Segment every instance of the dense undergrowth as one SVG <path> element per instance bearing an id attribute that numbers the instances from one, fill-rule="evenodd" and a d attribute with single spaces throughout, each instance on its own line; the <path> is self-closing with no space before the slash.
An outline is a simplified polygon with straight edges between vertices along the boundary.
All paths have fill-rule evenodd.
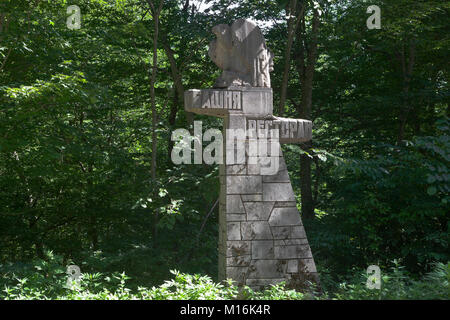
<path id="1" fill-rule="evenodd" d="M 353 276 L 344 281 L 336 282 L 324 272 L 322 276 L 321 290 L 312 286 L 312 291 L 305 293 L 299 292 L 285 287 L 284 283 L 272 286 L 262 291 L 255 291 L 247 287 L 243 288 L 238 288 L 230 281 L 226 283 L 216 283 L 209 276 L 196 274 L 192 275 L 175 271 L 171 271 L 173 278 L 158 286 L 148 287 L 141 286 L 135 287 L 130 287 L 128 282 L 130 278 L 124 273 L 105 274 L 97 273 L 82 273 L 77 281 L 68 281 L 69 277 L 66 273 L 66 269 L 61 263 L 61 258 L 49 252 L 46 260 L 36 260 L 33 266 L 22 266 L 18 265 L 0 266 L 4 270 L 9 270 L 3 273 L 0 279 L 1 290 L 0 299 L 53 300 L 181 300 L 189 299 L 196 300 L 231 300 L 236 299 L 263 300 L 322 300 L 335 299 L 340 300 L 357 299 L 449 299 L 450 264 L 435 263 L 432 267 L 432 271 L 417 280 L 397 262 L 390 270 L 382 271 L 381 289 L 369 289 L 366 284 L 368 276 L 365 271 L 356 272 Z"/>
<path id="2" fill-rule="evenodd" d="M 382 11 L 383 29 L 366 31 L 366 0 L 305 1 L 236 1 L 232 0 L 208 1 L 211 11 L 196 11 L 192 0 L 163 0 L 158 43 L 154 43 L 154 17 L 146 0 L 75 0 L 82 13 L 82 28 L 72 31 L 66 25 L 68 0 L 35 1 L 0 0 L 0 299 L 405 299 L 448 299 L 450 220 L 450 139 L 448 55 L 449 50 L 448 21 L 449 1 L 376 0 Z M 263 32 L 273 56 L 274 69 L 270 77 L 273 94 L 274 115 L 293 119 L 306 117 L 305 96 L 311 98 L 309 119 L 314 123 L 311 149 L 306 145 L 283 144 L 283 154 L 311 248 L 321 279 L 321 293 L 302 294 L 277 285 L 261 293 L 217 284 L 220 189 L 218 164 L 175 164 L 172 160 L 174 130 L 192 128 L 192 120 L 202 121 L 202 130 L 223 128 L 223 119 L 204 115 L 191 116 L 184 111 L 183 90 L 211 88 L 220 72 L 208 55 L 207 42 L 213 38 L 211 28 L 219 23 L 230 23 L 240 17 L 268 23 Z M 285 10 L 287 2 L 301 4 L 303 17 L 293 43 L 291 61 L 285 59 L 289 20 Z M 375 264 L 381 267 L 382 283 L 381 290 L 366 289 L 366 267 Z M 78 265 L 83 275 L 79 286 L 65 289 L 67 265 Z M 317 46 L 313 83 L 305 86 L 305 71 L 315 41 Z M 279 106 L 286 69 L 288 73 L 286 105 Z M 317 32 L 314 36 L 313 19 L 318 6 L 323 10 Z M 156 57 L 158 66 L 154 85 L 149 80 Z M 203 149 L 212 141 L 203 141 Z"/>

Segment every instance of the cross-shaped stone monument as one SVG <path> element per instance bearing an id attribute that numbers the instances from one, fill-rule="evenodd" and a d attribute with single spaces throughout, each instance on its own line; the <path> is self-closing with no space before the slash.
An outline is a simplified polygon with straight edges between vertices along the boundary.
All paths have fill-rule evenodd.
<path id="1" fill-rule="evenodd" d="M 219 280 L 230 278 L 240 285 L 246 285 L 258 289 L 283 281 L 289 286 L 299 289 L 305 288 L 307 284 L 306 280 L 318 283 L 318 275 L 299 212 L 296 206 L 296 200 L 279 143 L 298 143 L 310 140 L 312 133 L 312 121 L 273 117 L 273 100 L 269 73 L 273 68 L 273 55 L 267 47 L 260 29 L 254 23 L 240 18 L 230 26 L 222 24 L 211 29 L 217 38 L 210 43 L 209 56 L 223 72 L 216 82 L 214 89 L 192 90 L 185 91 L 185 110 L 199 114 L 218 116 L 224 118 L 225 139 L 227 144 L 223 153 L 224 160 L 220 167 L 219 250 Z M 272 142 L 272 148 L 267 148 L 267 157 L 255 157 L 250 150 L 256 141 L 262 140 Z M 245 149 L 243 161 L 235 163 L 235 154 Z M 276 170 L 268 174 L 267 158 L 271 164 L 275 163 Z M 234 134 L 240 129 L 245 132 L 245 135 Z M 237 144 L 233 145 L 236 137 Z M 230 131 L 234 136 L 230 137 Z"/>

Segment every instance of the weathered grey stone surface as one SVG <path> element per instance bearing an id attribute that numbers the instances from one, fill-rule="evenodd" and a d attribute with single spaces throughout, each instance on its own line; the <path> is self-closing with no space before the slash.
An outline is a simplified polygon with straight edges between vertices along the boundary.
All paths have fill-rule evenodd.
<path id="1" fill-rule="evenodd" d="M 240 226 L 240 222 L 228 222 L 227 225 L 227 229 L 228 239 L 231 240 L 241 240 L 241 233 Z"/>
<path id="2" fill-rule="evenodd" d="M 248 285 L 256 289 L 284 281 L 290 286 L 299 289 L 304 288 L 307 280 L 319 282 L 317 272 L 300 215 L 281 148 L 279 143 L 300 143 L 310 140 L 312 135 L 312 122 L 307 120 L 273 117 L 273 102 L 269 71 L 271 71 L 272 56 L 258 27 L 247 20 L 238 20 L 230 26 L 226 25 L 218 25 L 212 30 L 218 38 L 211 43 L 209 53 L 214 62 L 224 71 L 216 82 L 216 89 L 192 90 L 185 91 L 185 109 L 191 112 L 222 117 L 224 121 L 224 163 L 219 166 L 219 178 L 221 191 L 219 205 L 219 279 L 231 278 L 239 285 Z"/>
<path id="3" fill-rule="evenodd" d="M 297 273 L 299 269 L 298 268 L 298 260 L 288 260 L 287 271 L 289 273 Z"/>
<path id="4" fill-rule="evenodd" d="M 270 260 L 260 259 L 262 260 L 252 260 L 249 267 L 249 271 L 248 278 L 251 279 L 271 279 L 275 278 L 276 279 L 285 277 L 287 264 L 287 260 L 280 260 L 276 259 Z"/>
<path id="5" fill-rule="evenodd" d="M 245 222 L 241 222 L 241 231 L 243 240 L 251 240 L 266 239 L 270 239 L 273 237 L 272 236 L 269 223 L 266 221 L 255 221 L 247 222 L 249 221 Z"/>
<path id="6" fill-rule="evenodd" d="M 291 238 L 306 238 L 306 234 L 303 226 L 296 226 L 291 229 Z"/>
<path id="7" fill-rule="evenodd" d="M 289 245 L 275 246 L 274 249 L 274 254 L 276 259 L 285 259 L 306 258 L 310 258 L 312 257 L 309 245 L 305 244 L 306 245 Z"/>
<path id="8" fill-rule="evenodd" d="M 263 190 L 263 201 L 295 201 L 295 196 L 291 185 L 289 181 L 288 183 L 264 183 Z"/>
<path id="9" fill-rule="evenodd" d="M 309 259 L 302 259 L 298 260 L 299 266 L 299 273 L 317 273 L 316 267 L 313 259 L 311 258 Z"/>
<path id="10" fill-rule="evenodd" d="M 302 225 L 302 223 L 296 207 L 284 207 L 280 208 L 274 208 L 271 215 L 269 219 L 269 222 L 270 226 L 297 226 Z"/>
<path id="11" fill-rule="evenodd" d="M 241 255 L 239 256 L 229 257 L 225 258 L 227 259 L 227 266 L 249 266 L 250 263 L 252 258 L 251 255 Z"/>
<path id="12" fill-rule="evenodd" d="M 272 226 L 271 229 L 274 239 L 289 239 L 291 236 L 291 232 L 292 228 L 290 227 L 282 226 L 284 227 L 276 227 Z"/>
<path id="13" fill-rule="evenodd" d="M 226 200 L 227 212 L 231 214 L 244 213 L 246 212 L 240 195 L 226 195 Z"/>
<path id="14" fill-rule="evenodd" d="M 294 201 L 284 201 L 286 202 L 281 201 L 277 201 L 274 206 L 277 207 L 294 207 L 296 206 L 296 202 Z"/>
<path id="15" fill-rule="evenodd" d="M 249 195 L 241 195 L 242 201 L 245 202 L 258 201 L 262 201 L 262 194 L 251 194 Z"/>
<path id="16" fill-rule="evenodd" d="M 284 245 L 289 245 L 308 244 L 308 242 L 306 238 L 302 238 L 300 239 L 292 239 L 282 240 L 284 243 Z"/>
<path id="17" fill-rule="evenodd" d="M 246 275 L 248 271 L 248 267 L 236 267 L 228 266 L 226 272 L 227 278 L 236 279 L 234 280 L 238 283 L 242 283 L 245 282 L 246 279 Z"/>
<path id="18" fill-rule="evenodd" d="M 260 201 L 261 202 L 247 202 L 244 204 L 245 210 L 247 214 L 247 219 L 248 221 L 257 220 L 262 220 L 267 221 L 272 211 L 274 205 L 273 201 L 264 202 Z"/>
<path id="19" fill-rule="evenodd" d="M 262 193 L 262 176 L 239 176 L 227 176 L 226 180 L 227 186 L 227 194 L 249 194 Z"/>
<path id="20" fill-rule="evenodd" d="M 270 136 L 270 130 L 277 130 L 274 132 L 278 132 L 278 136 L 281 143 L 299 143 L 311 140 L 312 136 L 312 122 L 308 120 L 283 118 L 272 116 L 268 116 L 263 119 L 259 118 L 252 118 L 250 114 L 257 114 L 257 112 L 248 113 L 247 122 L 247 127 L 248 129 L 256 132 L 256 136 L 260 138 L 265 138 Z M 254 104 L 254 99 L 251 103 Z M 245 106 L 244 111 L 245 113 Z"/>
<path id="21" fill-rule="evenodd" d="M 254 240 L 256 241 L 252 241 L 252 259 L 273 259 L 274 257 L 274 244 L 273 240 Z"/>
<path id="22" fill-rule="evenodd" d="M 226 256 L 229 257 L 245 255 L 250 255 L 251 253 L 251 241 L 236 241 L 228 240 L 227 243 L 228 241 L 226 248 Z"/>
<path id="23" fill-rule="evenodd" d="M 226 173 L 229 174 L 244 174 L 244 176 L 247 172 L 247 166 L 243 165 L 227 165 L 226 168 Z"/>
<path id="24" fill-rule="evenodd" d="M 226 216 L 227 222 L 245 221 L 246 221 L 246 215 L 244 214 L 227 214 Z M 224 210 L 223 208 L 222 210 Z"/>
<path id="25" fill-rule="evenodd" d="M 233 88 L 233 90 L 219 90 L 201 89 L 203 90 L 193 89 L 187 90 L 184 95 L 185 109 L 188 111 L 200 114 L 210 115 L 224 117 L 231 113 L 239 112 L 240 111 L 248 115 L 255 116 L 267 116 L 271 115 L 273 110 L 272 91 L 270 88 L 252 88 Z"/>
<path id="26" fill-rule="evenodd" d="M 254 175 L 249 173 L 250 164 L 246 164 L 247 174 L 235 171 L 229 171 L 224 173 L 227 178 L 223 180 L 222 191 L 226 196 L 227 204 L 221 207 L 220 215 L 234 220 L 232 224 L 228 224 L 227 237 L 223 239 L 226 254 L 225 258 L 219 259 L 221 279 L 231 278 L 241 285 L 248 285 L 255 289 L 260 289 L 270 284 L 286 281 L 288 285 L 299 289 L 303 287 L 307 280 L 318 282 L 318 277 L 311 251 L 305 233 L 290 182 L 282 154 L 281 153 L 280 170 L 274 176 Z M 237 214 L 231 211 L 245 212 Z M 236 228 L 239 223 L 240 229 Z"/>
<path id="27" fill-rule="evenodd" d="M 235 85 L 241 86 L 264 87 L 270 87 L 270 77 L 269 72 L 273 70 L 273 55 L 266 46 L 265 40 L 259 28 L 253 23 L 247 20 L 239 19 L 230 26 L 223 24 L 217 25 L 211 31 L 216 35 L 217 39 L 210 42 L 209 51 L 209 56 L 218 67 L 223 70 L 222 74 L 216 81 L 215 86 L 223 88 Z"/>
<path id="28" fill-rule="evenodd" d="M 288 171 L 286 170 L 279 170 L 277 174 L 273 175 L 267 175 L 263 176 L 263 181 L 266 182 L 288 182 L 289 184 L 290 180 L 289 178 Z"/>

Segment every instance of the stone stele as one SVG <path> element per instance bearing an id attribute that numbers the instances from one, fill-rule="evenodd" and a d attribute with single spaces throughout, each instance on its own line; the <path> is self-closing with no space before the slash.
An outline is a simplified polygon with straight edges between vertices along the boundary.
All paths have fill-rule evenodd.
<path id="1" fill-rule="evenodd" d="M 273 57 L 258 26 L 248 20 L 238 19 L 230 26 L 222 24 L 216 26 L 211 30 L 218 38 L 210 43 L 209 56 L 222 71 L 213 89 L 189 90 L 185 92 L 185 110 L 190 112 L 220 117 L 224 119 L 225 141 L 228 129 L 238 129 L 249 130 L 255 135 L 242 137 L 246 150 L 244 163 L 235 164 L 226 157 L 234 157 L 235 150 L 225 150 L 223 163 L 220 167 L 219 235 L 219 280 L 230 278 L 240 286 L 245 285 L 258 289 L 284 281 L 291 287 L 298 289 L 306 289 L 308 281 L 318 283 L 318 276 L 315 264 L 298 209 L 296 205 L 296 200 L 279 143 L 301 143 L 311 139 L 312 123 L 307 120 L 273 117 L 273 101 L 269 72 L 272 71 Z M 251 162 L 248 150 L 249 142 L 253 139 L 266 138 L 271 130 L 279 132 L 279 138 L 275 143 L 278 149 L 274 157 L 279 163 L 277 172 L 271 175 L 263 174 L 265 163 L 259 159 Z"/>

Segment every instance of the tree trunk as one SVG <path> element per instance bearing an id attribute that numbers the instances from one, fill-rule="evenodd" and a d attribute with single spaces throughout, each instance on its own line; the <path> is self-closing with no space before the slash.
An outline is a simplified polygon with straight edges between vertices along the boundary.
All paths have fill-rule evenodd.
<path id="1" fill-rule="evenodd" d="M 152 122 L 152 153 L 151 172 L 151 176 L 152 180 L 156 180 L 156 174 L 157 146 L 157 132 L 156 134 L 157 118 L 156 102 L 155 93 L 155 87 L 157 68 L 157 60 L 158 32 L 159 16 L 159 12 L 155 12 L 153 15 L 154 19 L 154 27 L 153 50 L 153 54 L 152 71 L 150 81 L 150 90 Z"/>
<path id="2" fill-rule="evenodd" d="M 288 9 L 289 16 L 288 21 L 288 27 L 287 42 L 285 54 L 285 61 L 283 75 L 280 98 L 278 110 L 278 115 L 282 116 L 284 112 L 284 107 L 286 99 L 287 93 L 287 89 L 289 77 L 289 73 L 291 60 L 291 55 L 292 45 L 294 40 L 294 36 L 298 28 L 300 20 L 302 20 L 304 12 L 304 7 L 303 2 L 297 11 L 297 0 L 291 0 Z M 291 17 L 293 14 L 297 14 L 296 18 Z"/>
<path id="3" fill-rule="evenodd" d="M 403 139 L 404 139 L 406 126 L 408 117 L 411 110 L 409 95 L 410 85 L 413 70 L 415 61 L 415 47 L 414 43 L 411 39 L 409 42 L 409 50 L 408 57 L 405 56 L 405 51 L 404 44 L 400 53 L 399 52 L 399 57 L 402 68 L 403 86 L 402 84 L 403 101 L 403 105 L 401 113 L 399 118 L 400 122 L 399 129 L 397 137 L 397 144 L 400 144 Z"/>
<path id="4" fill-rule="evenodd" d="M 178 103 L 182 106 L 184 106 L 184 87 L 182 83 L 182 78 L 180 70 L 179 70 L 175 59 L 173 50 L 169 47 L 168 43 L 164 42 L 163 45 L 165 51 L 168 58 L 171 70 L 171 74 L 175 85 Z M 186 118 L 187 123 L 189 127 L 193 126 L 194 117 L 193 113 L 189 112 L 185 112 Z"/>
<path id="5" fill-rule="evenodd" d="M 3 34 L 6 33 L 7 33 L 9 25 L 9 21 L 8 17 L 4 14 L 0 13 L 0 45 L 3 41 Z M 0 65 L 0 72 L 2 72 L 11 53 L 12 49 L 12 47 L 11 46 L 8 50 L 6 55 Z"/>
<path id="6" fill-rule="evenodd" d="M 158 46 L 159 24 L 159 18 L 162 8 L 163 4 L 163 0 L 160 0 L 158 8 L 156 8 L 151 0 L 148 0 L 149 5 L 152 12 L 154 25 L 153 48 L 153 63 L 151 76 L 150 81 L 150 95 L 151 99 L 152 121 L 152 149 L 151 172 L 151 178 L 154 184 L 156 193 L 156 180 L 157 158 L 157 134 L 156 129 L 158 116 L 157 115 L 155 92 L 155 88 L 157 69 L 158 56 L 157 50 Z M 157 225 L 159 220 L 159 216 L 156 210 L 155 215 L 153 237 L 154 244 L 156 245 L 157 237 Z"/>
<path id="7" fill-rule="evenodd" d="M 314 218 L 314 202 L 312 192 L 311 164 L 311 159 L 306 155 L 301 155 L 300 160 L 300 175 L 301 197 L 301 208 L 302 216 L 306 219 L 310 219 Z M 312 144 L 308 143 L 305 147 L 305 151 L 309 152 Z"/>
<path id="8" fill-rule="evenodd" d="M 305 21 L 303 18 L 303 26 L 301 34 L 299 38 L 300 50 L 297 55 L 297 68 L 301 81 L 301 103 L 298 112 L 302 119 L 311 120 L 312 99 L 313 79 L 315 69 L 315 65 L 317 57 L 317 41 L 319 22 L 319 12 L 314 8 L 311 35 L 311 41 L 308 46 L 304 45 L 306 42 L 306 32 Z M 311 158 L 304 154 L 300 156 L 301 204 L 302 214 L 305 219 L 310 219 L 314 217 L 314 210 L 315 204 L 312 191 L 311 164 Z M 302 149 L 311 154 L 312 141 L 302 145 Z M 304 56 L 306 55 L 306 65 Z"/>
<path id="9" fill-rule="evenodd" d="M 172 89 L 174 90 L 172 106 L 171 106 L 168 118 L 169 128 L 171 132 L 175 129 L 176 116 L 177 116 L 179 100 L 178 99 L 178 95 L 176 91 L 176 88 Z M 169 134 L 168 137 L 168 163 L 170 167 L 173 164 L 171 160 L 171 156 L 172 150 L 174 146 L 174 142 L 172 140 L 171 134 Z"/>

